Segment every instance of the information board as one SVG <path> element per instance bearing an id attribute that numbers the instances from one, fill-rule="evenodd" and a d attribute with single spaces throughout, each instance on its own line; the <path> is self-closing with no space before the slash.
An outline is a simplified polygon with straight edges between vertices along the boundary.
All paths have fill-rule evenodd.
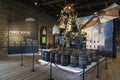
<path id="1" fill-rule="evenodd" d="M 9 21 L 9 35 L 8 44 L 9 42 L 8 47 L 8 53 L 10 54 L 25 53 L 37 53 L 38 51 L 38 23 L 35 21 Z"/>

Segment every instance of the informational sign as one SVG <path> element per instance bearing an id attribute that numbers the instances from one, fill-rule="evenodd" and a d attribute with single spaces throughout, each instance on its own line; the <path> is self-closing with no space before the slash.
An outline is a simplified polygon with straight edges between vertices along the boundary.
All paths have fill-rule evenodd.
<path id="1" fill-rule="evenodd" d="M 37 53 L 38 51 L 38 25 L 36 21 L 9 21 L 9 41 L 8 39 L 9 43 L 8 48 L 8 53 L 10 54 L 25 53 Z"/>

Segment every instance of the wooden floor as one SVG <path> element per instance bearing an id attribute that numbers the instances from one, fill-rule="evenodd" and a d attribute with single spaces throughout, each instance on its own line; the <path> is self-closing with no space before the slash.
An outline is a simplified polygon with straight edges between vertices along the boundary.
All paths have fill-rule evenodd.
<path id="1" fill-rule="evenodd" d="M 0 80 L 48 80 L 49 76 L 49 66 L 41 66 L 37 63 L 35 63 L 35 70 L 36 70 L 35 72 L 31 72 L 32 66 L 32 59 L 33 58 L 24 56 L 24 66 L 20 66 L 20 57 L 18 56 L 7 56 L 9 57 L 4 57 L 0 58 Z M 109 61 L 108 65 L 108 69 L 103 69 L 105 68 L 105 64 L 104 63 L 100 65 L 100 78 L 96 78 L 96 70 L 93 72 L 89 74 L 85 74 L 85 80 L 120 80 L 120 53 L 118 53 L 118 57 L 114 61 L 110 60 Z M 64 72 L 60 70 L 55 67 L 53 67 L 53 78 L 56 80 L 82 80 L 82 76 L 81 76 L 78 74 L 75 75 Z M 39 58 L 37 55 L 35 59 L 38 60 Z"/>

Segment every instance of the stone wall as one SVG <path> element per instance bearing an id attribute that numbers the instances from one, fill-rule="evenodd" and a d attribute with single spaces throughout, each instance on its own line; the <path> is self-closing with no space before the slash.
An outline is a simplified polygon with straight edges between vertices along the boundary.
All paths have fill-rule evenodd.
<path id="1" fill-rule="evenodd" d="M 7 52 L 8 48 L 7 49 L 8 45 L 8 26 L 9 28 L 8 23 L 8 21 L 17 20 L 25 20 L 25 19 L 30 17 L 34 18 L 39 22 L 38 35 L 38 41 L 40 44 L 40 27 L 43 26 L 47 27 L 47 42 L 51 43 L 51 44 L 53 43 L 52 30 L 52 26 L 55 24 L 56 20 L 42 11 L 43 10 L 38 11 L 34 8 L 29 7 L 21 3 L 17 2 L 16 2 L 13 0 L 0 0 L 0 57 L 1 55 L 3 56 L 8 54 L 8 50 Z M 39 44 L 38 44 L 39 46 L 41 45 Z"/>

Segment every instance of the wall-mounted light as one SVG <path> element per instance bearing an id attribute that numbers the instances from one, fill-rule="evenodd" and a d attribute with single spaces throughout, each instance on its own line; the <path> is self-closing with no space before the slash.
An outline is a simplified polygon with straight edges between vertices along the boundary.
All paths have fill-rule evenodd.
<path id="1" fill-rule="evenodd" d="M 46 35 L 46 29 L 44 27 L 42 34 L 45 35 Z"/>

